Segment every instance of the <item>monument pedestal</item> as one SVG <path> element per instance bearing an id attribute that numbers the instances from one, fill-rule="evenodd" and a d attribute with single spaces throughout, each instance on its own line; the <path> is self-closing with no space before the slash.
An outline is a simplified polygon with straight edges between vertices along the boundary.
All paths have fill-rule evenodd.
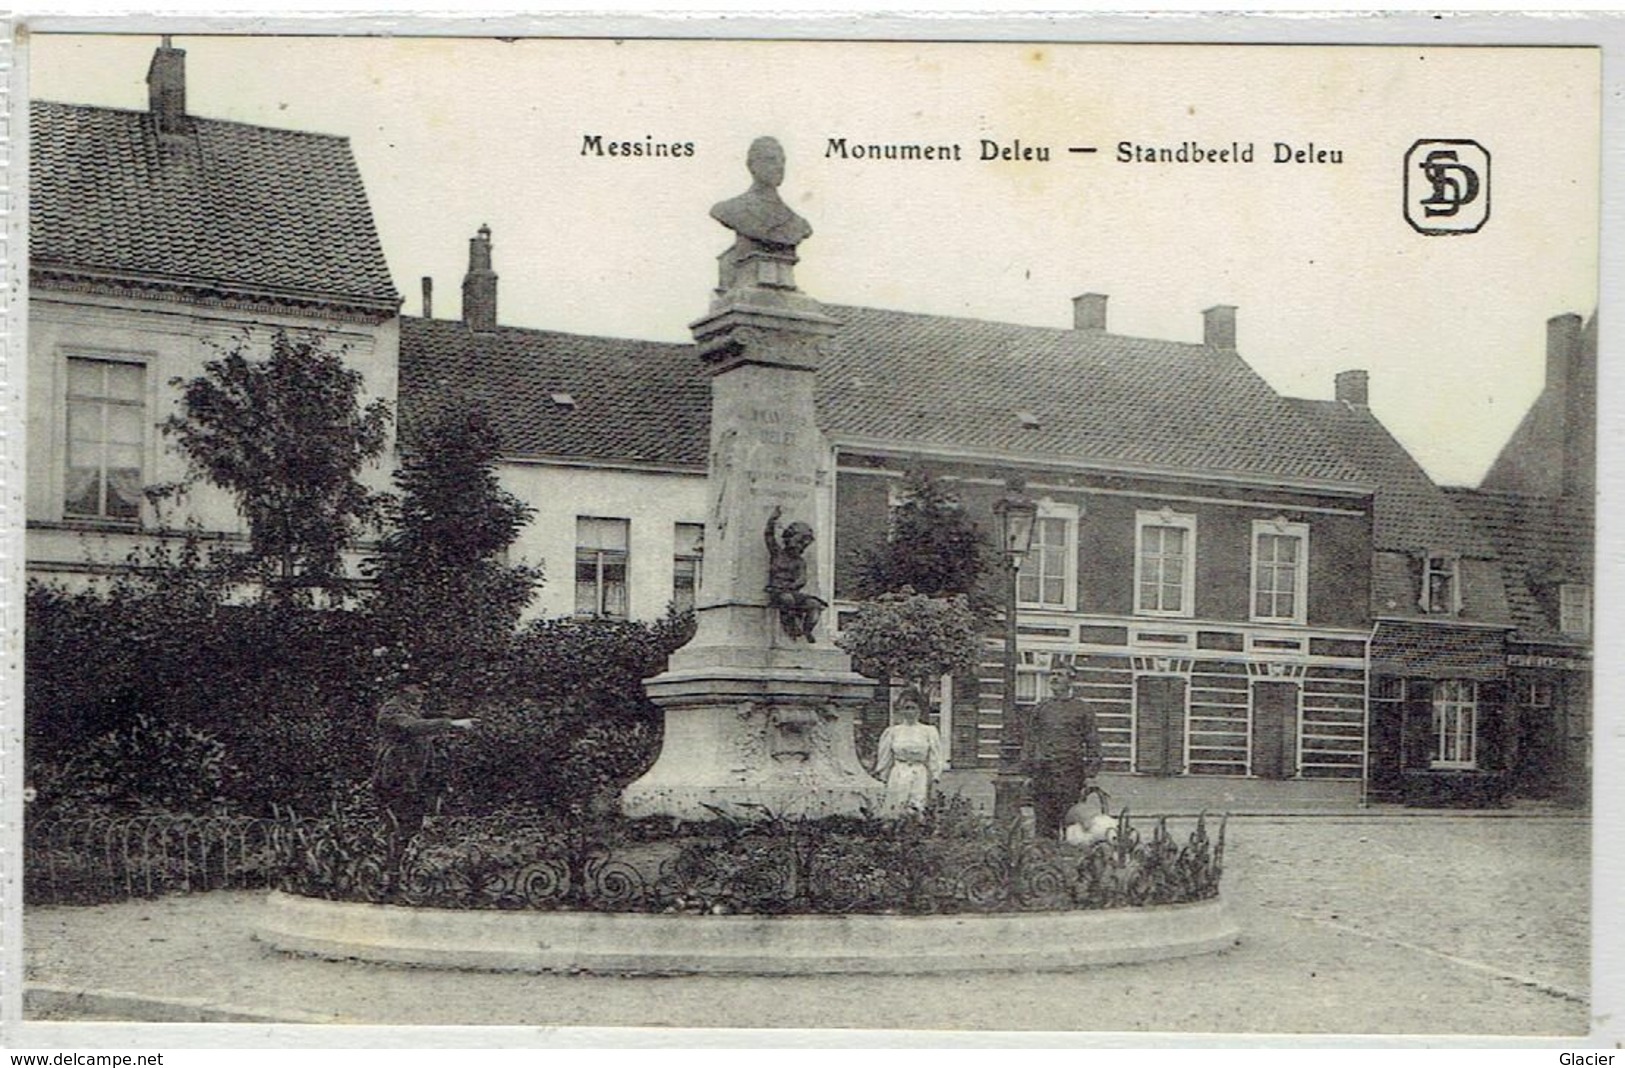
<path id="1" fill-rule="evenodd" d="M 725 812 L 738 818 L 811 817 L 877 811 L 885 788 L 861 767 L 853 740 L 857 711 L 872 695 L 873 682 L 851 671 L 849 657 L 833 646 L 810 544 L 829 535 L 829 451 L 815 420 L 815 386 L 820 346 L 839 326 L 815 301 L 794 289 L 794 249 L 742 238 L 721 260 L 720 283 L 708 315 L 691 326 L 701 354 L 712 370 L 708 513 L 695 638 L 670 658 L 668 671 L 646 682 L 646 693 L 664 710 L 665 736 L 657 763 L 622 794 L 622 812 L 631 817 L 658 815 L 701 821 Z"/>

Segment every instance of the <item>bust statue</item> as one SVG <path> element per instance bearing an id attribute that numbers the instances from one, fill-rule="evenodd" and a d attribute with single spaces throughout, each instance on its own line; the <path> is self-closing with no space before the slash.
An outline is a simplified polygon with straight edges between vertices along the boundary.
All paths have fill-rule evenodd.
<path id="1" fill-rule="evenodd" d="M 777 250 L 792 250 L 812 233 L 810 225 L 783 202 L 776 188 L 784 181 L 785 153 L 775 138 L 763 136 L 753 141 L 747 156 L 747 166 L 753 180 L 752 187 L 743 194 L 716 204 L 711 210 L 712 217 L 738 234 L 741 241 L 748 241 Z"/>
<path id="2" fill-rule="evenodd" d="M 724 289 L 731 287 L 740 264 L 750 255 L 758 253 L 790 263 L 795 262 L 795 247 L 813 233 L 809 223 L 784 203 L 777 190 L 784 178 L 785 154 L 775 138 L 763 136 L 753 141 L 747 156 L 747 165 L 753 181 L 749 191 L 712 206 L 710 216 L 737 234 L 735 245 L 723 258 Z"/>

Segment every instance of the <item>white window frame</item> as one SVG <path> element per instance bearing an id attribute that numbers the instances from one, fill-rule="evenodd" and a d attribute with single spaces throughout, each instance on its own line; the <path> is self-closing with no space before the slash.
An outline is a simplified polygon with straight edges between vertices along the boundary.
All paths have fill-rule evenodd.
<path id="1" fill-rule="evenodd" d="M 1443 679 L 1435 682 L 1432 697 L 1434 746 L 1439 755 L 1430 762 L 1433 768 L 1473 769 L 1477 767 L 1477 739 L 1478 683 L 1469 679 Z M 1447 753 L 1447 738 L 1457 738 L 1457 745 Z M 1465 755 L 1459 740 L 1465 736 Z"/>
<path id="2" fill-rule="evenodd" d="M 59 412 L 62 446 L 53 476 L 57 483 L 55 507 L 65 522 L 137 528 L 142 524 L 145 512 L 144 493 L 151 470 L 151 389 L 150 361 L 140 354 L 75 349 L 62 354 L 60 405 Z M 103 405 L 103 449 L 107 448 L 106 432 L 107 408 L 137 409 L 140 432 L 138 467 L 141 493 L 134 516 L 107 515 L 108 467 L 104 451 L 101 472 L 101 497 L 99 510 L 93 514 L 71 512 L 68 507 L 69 469 L 73 446 L 70 436 L 72 421 L 69 410 L 76 401 Z M 79 395 L 72 392 L 72 368 L 75 363 L 117 365 L 135 368 L 141 375 L 137 400 L 111 397 L 104 388 L 100 396 Z"/>
<path id="3" fill-rule="evenodd" d="M 1424 613 L 1432 615 L 1458 615 L 1463 605 L 1462 588 L 1462 571 L 1460 557 L 1453 553 L 1428 550 L 1422 557 L 1422 570 L 1419 597 L 1419 606 Z M 1435 607 L 1432 595 L 1432 581 L 1435 574 L 1448 575 L 1450 580 L 1448 604 L 1442 607 Z"/>
<path id="4" fill-rule="evenodd" d="M 1045 499 L 1039 501 L 1039 508 L 1035 521 L 1033 545 L 1025 557 L 1020 571 L 1017 576 L 1018 607 L 1032 610 L 1075 611 L 1077 600 L 1077 547 L 1079 511 L 1077 507 Z M 1060 520 L 1064 527 L 1064 538 L 1062 568 L 1062 599 L 1057 602 L 1020 599 L 1020 591 L 1023 577 L 1030 575 L 1037 559 L 1042 558 L 1037 546 L 1038 526 L 1046 520 Z M 1042 597 L 1045 574 L 1040 573 L 1034 581 Z"/>
<path id="5" fill-rule="evenodd" d="M 672 601 L 675 607 L 678 598 L 677 579 L 683 564 L 692 564 L 693 583 L 692 590 L 694 603 L 690 608 L 697 608 L 703 576 L 703 552 L 705 529 L 704 523 L 673 522 L 673 550 Z M 687 544 L 682 535 L 683 528 L 698 528 L 699 538 L 693 551 L 685 551 Z"/>
<path id="6" fill-rule="evenodd" d="M 1592 625 L 1592 589 L 1589 584 L 1573 582 L 1559 583 L 1559 630 L 1565 635 L 1576 637 L 1590 637 Z"/>
<path id="7" fill-rule="evenodd" d="M 616 619 L 631 619 L 630 561 L 631 523 L 629 518 L 621 517 L 578 515 L 576 519 L 576 540 L 574 562 L 576 568 L 574 592 L 576 599 L 575 615 L 579 617 L 592 617 Z M 618 523 L 625 532 L 626 548 L 620 550 L 582 545 L 583 521 Z M 604 563 L 615 555 L 619 557 L 623 570 L 623 587 L 624 610 L 616 614 L 605 611 Z M 589 612 L 580 608 L 581 579 L 579 573 L 584 553 L 595 553 L 596 566 L 594 610 Z"/>
<path id="8" fill-rule="evenodd" d="M 1136 526 L 1133 583 L 1134 587 L 1134 610 L 1136 615 L 1172 618 L 1195 618 L 1195 576 L 1197 556 L 1197 517 L 1192 514 L 1175 512 L 1170 508 L 1157 511 L 1141 510 L 1136 513 Z M 1180 528 L 1186 532 L 1184 558 L 1185 562 L 1180 589 L 1181 606 L 1176 609 L 1147 605 L 1143 599 L 1143 570 L 1146 565 L 1146 535 L 1148 528 Z M 1167 584 L 1159 581 L 1159 587 Z"/>
<path id="9" fill-rule="evenodd" d="M 1303 625 L 1307 619 L 1309 542 L 1310 530 L 1308 524 L 1278 519 L 1271 520 L 1254 520 L 1252 527 L 1252 576 L 1249 606 L 1252 621 Z M 1264 573 L 1264 563 L 1260 549 L 1264 537 L 1296 539 L 1298 543 L 1298 551 L 1293 574 L 1293 613 L 1272 615 L 1259 613 L 1260 583 Z M 1279 595 L 1278 591 L 1271 591 L 1272 595 Z M 1272 570 L 1278 569 L 1272 563 Z"/>

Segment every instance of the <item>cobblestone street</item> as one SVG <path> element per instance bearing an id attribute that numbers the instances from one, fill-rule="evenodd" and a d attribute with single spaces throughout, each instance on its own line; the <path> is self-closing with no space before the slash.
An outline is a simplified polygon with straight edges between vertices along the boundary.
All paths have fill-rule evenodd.
<path id="1" fill-rule="evenodd" d="M 1590 824 L 1575 818 L 1383 814 L 1342 817 L 1247 817 L 1230 822 L 1225 885 L 1243 932 L 1238 946 L 1214 956 L 1047 975 L 1010 973 L 955 976 L 749 978 L 745 977 L 624 978 L 438 972 L 283 957 L 251 940 L 256 895 L 220 894 L 83 909 L 40 909 L 25 924 L 32 1018 L 196 1019 L 240 1013 L 245 1018 L 380 1024 L 964 1029 L 1129 1032 L 1578 1036 L 1588 1032 Z"/>

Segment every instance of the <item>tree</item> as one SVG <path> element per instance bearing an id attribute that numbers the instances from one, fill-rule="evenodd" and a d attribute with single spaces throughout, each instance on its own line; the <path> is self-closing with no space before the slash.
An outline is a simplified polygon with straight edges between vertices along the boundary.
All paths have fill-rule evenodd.
<path id="1" fill-rule="evenodd" d="M 489 683 L 507 656 L 521 614 L 543 577 L 540 567 L 505 563 L 504 555 L 535 510 L 502 487 L 499 480 L 500 438 L 485 413 L 476 406 L 449 400 L 402 429 L 402 464 L 393 477 L 400 493 L 393 529 L 381 540 L 382 554 L 372 563 L 378 580 L 375 608 L 384 627 L 417 662 L 430 666 L 469 696 Z"/>
<path id="2" fill-rule="evenodd" d="M 981 623 L 964 596 L 931 597 L 906 589 L 896 593 L 885 593 L 861 604 L 849 621 L 844 623 L 838 646 L 852 656 L 856 671 L 877 679 L 902 678 L 930 693 L 931 681 L 943 675 L 971 674 L 978 668 L 982 645 Z"/>
<path id="3" fill-rule="evenodd" d="M 963 596 L 972 610 L 985 618 L 994 608 L 980 582 L 989 565 L 989 541 L 949 487 L 923 470 L 915 469 L 906 474 L 903 501 L 892 512 L 892 531 L 885 543 L 860 550 L 856 560 L 855 593 L 865 600 L 906 589 L 927 597 Z"/>
<path id="4" fill-rule="evenodd" d="M 297 590 L 339 586 L 343 581 L 341 553 L 362 531 L 376 522 L 382 498 L 359 480 L 359 473 L 384 453 L 390 416 L 384 400 L 361 406 L 362 375 L 316 337 L 295 338 L 280 329 L 272 335 L 270 356 L 262 360 L 249 357 L 247 339 L 204 366 L 202 376 L 172 382 L 182 390 L 179 413 L 164 422 L 162 429 L 176 440 L 194 472 L 231 493 L 250 528 L 247 569 L 278 597 Z"/>

